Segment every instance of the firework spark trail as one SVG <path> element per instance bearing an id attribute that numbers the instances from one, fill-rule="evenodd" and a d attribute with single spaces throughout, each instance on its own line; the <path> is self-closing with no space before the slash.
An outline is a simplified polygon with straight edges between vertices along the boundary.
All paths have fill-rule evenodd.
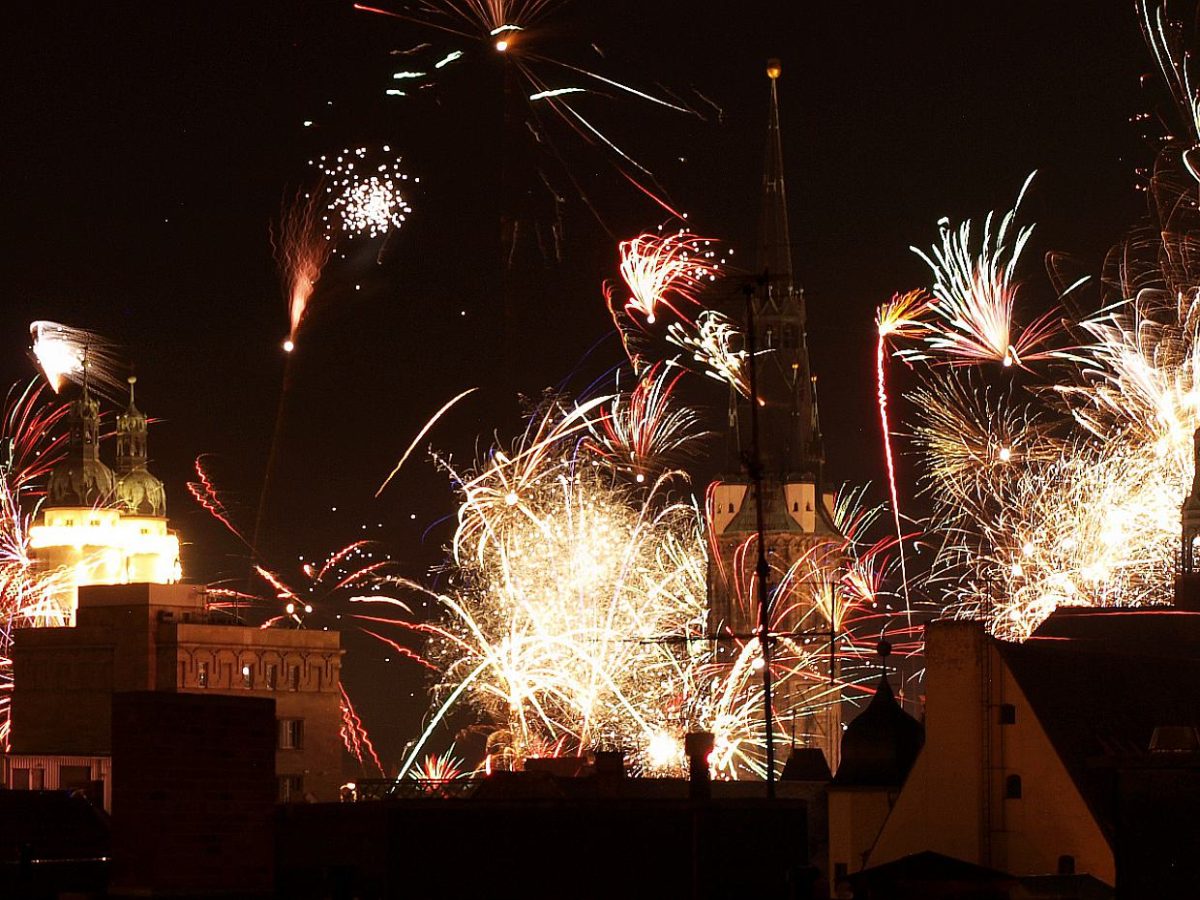
<path id="1" fill-rule="evenodd" d="M 876 317 L 877 338 L 876 359 L 877 394 L 890 496 L 899 555 L 902 589 L 906 607 L 911 608 L 895 467 L 891 439 L 892 433 L 888 415 L 888 400 L 886 384 L 886 351 L 889 338 L 913 338 L 918 336 L 928 327 L 924 318 L 930 310 L 930 300 L 923 291 L 916 291 L 894 295 L 890 302 L 880 307 Z"/>
<path id="2" fill-rule="evenodd" d="M 1183 137 L 1187 145 L 1180 153 L 1180 157 L 1193 179 L 1200 182 L 1200 94 L 1193 85 L 1189 65 L 1192 56 L 1183 45 L 1183 23 L 1170 20 L 1167 16 L 1165 3 L 1160 4 L 1139 0 L 1136 6 L 1144 39 L 1156 60 L 1163 83 L 1167 86 L 1179 114 L 1179 119 L 1186 133 Z"/>
<path id="3" fill-rule="evenodd" d="M 119 345 L 97 333 L 55 322 L 39 320 L 30 324 L 31 354 L 53 390 L 59 394 L 68 382 L 81 385 L 87 380 L 89 387 L 110 398 L 122 398 L 127 388 L 125 377 L 127 366 L 122 363 Z"/>
<path id="4" fill-rule="evenodd" d="M 402 455 L 397 463 L 375 493 L 375 497 L 378 498 L 394 478 L 419 443 L 442 417 L 446 413 L 461 400 L 478 390 L 478 388 L 471 388 L 460 393 L 443 405 L 425 424 Z"/>
<path id="5" fill-rule="evenodd" d="M 463 40 L 462 47 L 434 51 L 440 58 L 422 73 L 425 77 L 403 80 L 425 88 L 435 83 L 436 76 L 448 63 L 460 61 L 473 47 L 489 55 L 502 54 L 506 64 L 506 77 L 521 82 L 519 89 L 526 105 L 516 116 L 559 164 L 566 158 L 546 120 L 556 119 L 568 133 L 586 144 L 601 147 L 612 159 L 614 168 L 658 205 L 675 214 L 653 172 L 607 133 L 574 102 L 579 97 L 594 93 L 617 93 L 682 115 L 701 116 L 695 109 L 639 89 L 628 83 L 534 51 L 545 33 L 538 28 L 560 4 L 558 0 L 484 3 L 443 0 L 422 3 L 408 10 L 396 11 L 356 3 L 354 9 L 420 25 Z M 603 218 L 569 170 L 566 175 L 587 207 L 603 223 Z M 554 189 L 543 170 L 538 175 L 558 204 L 563 191 Z M 387 94 L 404 98 L 409 92 L 390 87 Z M 561 83 L 563 75 L 590 84 Z M 552 116 L 540 116 L 539 107 L 547 109 Z M 396 75 L 417 76 L 415 70 Z M 541 74 L 552 70 L 556 77 Z"/>
<path id="6" fill-rule="evenodd" d="M 1036 319 L 1014 336 L 1013 313 L 1017 291 L 1015 272 L 1034 225 L 1013 228 L 1022 199 L 1036 173 L 1029 174 L 1012 209 L 1004 215 L 993 233 L 994 212 L 989 212 L 984 221 L 982 238 L 978 250 L 973 249 L 971 220 L 965 221 L 955 230 L 947 219 L 940 220 L 941 244 L 926 252 L 914 247 L 910 248 L 929 266 L 934 276 L 932 311 L 941 327 L 928 329 L 925 351 L 905 351 L 901 354 L 910 359 L 929 358 L 924 354 L 943 355 L 953 364 L 967 365 L 996 360 L 1006 367 L 1052 356 L 1051 350 L 1036 351 L 1059 331 L 1054 310 Z"/>
<path id="7" fill-rule="evenodd" d="M 0 459 L 0 749 L 8 750 L 11 738 L 12 642 L 15 628 L 35 626 L 62 626 L 68 623 L 57 599 L 72 580 L 71 573 L 64 570 L 43 570 L 36 565 L 31 552 L 29 530 L 31 515 L 26 506 L 44 493 L 42 483 L 46 475 L 62 457 L 66 444 L 61 430 L 64 408 L 55 406 L 40 385 L 34 383 L 22 388 L 15 384 L 9 391 L 0 424 L 0 449 L 6 452 Z"/>
<path id="8" fill-rule="evenodd" d="M 283 348 L 290 353 L 294 349 L 299 330 L 318 281 L 335 245 L 333 237 L 326 228 L 324 187 L 318 184 L 312 192 L 298 194 L 284 209 L 277 227 L 272 230 L 272 244 L 283 281 L 288 308 L 290 329 Z"/>
<path id="9" fill-rule="evenodd" d="M 339 685 L 341 722 L 340 734 L 347 752 L 354 756 L 360 766 L 365 767 L 364 751 L 382 778 L 386 776 L 386 772 L 362 722 L 353 705 L 344 685 Z"/>
<path id="10" fill-rule="evenodd" d="M 633 314 L 637 313 L 647 325 L 656 323 L 658 307 L 665 307 L 681 318 L 686 318 L 676 304 L 681 301 L 699 305 L 699 295 L 707 284 L 715 281 L 721 265 L 711 241 L 686 231 L 664 235 L 644 234 L 619 244 L 620 272 L 629 295 L 622 305 L 617 284 L 608 280 L 604 286 L 606 304 L 635 372 L 639 373 L 643 366 L 640 356 L 632 351 L 619 309 L 638 327 L 642 327 Z"/>
<path id="11" fill-rule="evenodd" d="M 667 341 L 689 352 L 692 361 L 699 364 L 705 375 L 728 384 L 744 397 L 749 398 L 750 390 L 746 364 L 747 352 L 741 349 L 742 339 L 741 331 L 724 315 L 716 311 L 706 309 L 699 314 L 694 325 L 676 322 L 669 325 Z"/>
<path id="12" fill-rule="evenodd" d="M 693 444 L 708 434 L 700 429 L 699 416 L 692 410 L 675 402 L 673 392 L 684 373 L 681 369 L 674 372 L 664 363 L 655 363 L 639 380 L 633 391 L 628 395 L 619 394 L 613 397 L 608 410 L 591 429 L 594 450 L 622 472 L 632 474 L 638 484 L 645 482 L 648 474 L 661 471 L 687 454 Z"/>
<path id="13" fill-rule="evenodd" d="M 464 777 L 464 762 L 454 755 L 454 750 L 453 746 L 443 754 L 428 754 L 417 768 L 410 770 L 409 777 L 415 780 L 440 785 Z"/>

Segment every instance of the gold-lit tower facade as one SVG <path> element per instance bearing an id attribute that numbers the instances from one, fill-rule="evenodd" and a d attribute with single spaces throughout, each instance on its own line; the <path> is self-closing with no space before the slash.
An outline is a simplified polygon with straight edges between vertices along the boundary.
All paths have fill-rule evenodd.
<path id="1" fill-rule="evenodd" d="M 43 569 L 64 574 L 52 614 L 41 617 L 69 625 L 74 623 L 78 587 L 89 584 L 174 583 L 181 579 L 179 539 L 167 522 L 165 490 L 162 482 L 148 470 L 147 443 L 148 419 L 134 404 L 135 378 L 131 376 L 128 407 L 117 418 L 117 468 L 115 472 L 101 460 L 99 450 L 100 406 L 85 384 L 79 397 L 70 403 L 68 448 L 65 457 L 50 474 L 45 500 L 30 531 L 30 543 L 37 561 Z"/>

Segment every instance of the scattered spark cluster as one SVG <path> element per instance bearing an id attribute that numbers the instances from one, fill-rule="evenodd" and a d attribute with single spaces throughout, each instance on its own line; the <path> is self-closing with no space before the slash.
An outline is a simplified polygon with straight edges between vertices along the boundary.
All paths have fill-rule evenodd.
<path id="1" fill-rule="evenodd" d="M 329 232 L 340 232 L 350 237 L 375 238 L 400 229 L 412 210 L 407 198 L 410 188 L 420 182 L 419 178 L 410 179 L 401 169 L 399 157 L 389 156 L 390 148 L 384 145 L 381 159 L 375 160 L 369 148 L 345 149 L 339 154 L 320 157 L 312 163 L 324 176 L 327 208 L 323 218 Z"/>

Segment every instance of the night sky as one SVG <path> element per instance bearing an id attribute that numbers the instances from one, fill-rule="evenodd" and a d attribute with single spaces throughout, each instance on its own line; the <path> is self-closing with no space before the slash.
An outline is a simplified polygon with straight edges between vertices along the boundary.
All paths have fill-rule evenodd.
<path id="1" fill-rule="evenodd" d="M 520 331 L 513 387 L 533 396 L 547 387 L 581 390 L 622 358 L 599 289 L 616 271 L 616 240 L 663 223 L 665 216 L 616 175 L 603 154 L 558 132 L 562 161 L 603 214 L 599 222 L 574 192 L 565 191 L 563 260 L 528 258 L 503 276 L 498 243 L 502 162 L 515 144 L 502 119 L 502 68 L 486 57 L 450 68 L 439 88 L 414 99 L 384 96 L 405 59 L 389 53 L 425 41 L 450 50 L 463 43 L 332 1 L 303 3 L 28 4 L 6 23 L 3 125 L 4 301 L 0 325 L 6 383 L 30 378 L 26 326 L 37 317 L 87 327 L 121 342 L 136 365 L 142 410 L 164 421 L 151 431 L 152 469 L 167 482 L 170 516 L 186 542 L 185 569 L 197 581 L 246 575 L 246 552 L 186 496 L 192 459 L 206 452 L 245 529 L 251 531 L 280 402 L 287 317 L 267 233 L 284 197 L 311 181 L 310 157 L 360 144 L 390 144 L 422 180 L 411 217 L 382 266 L 375 246 L 358 244 L 326 270 L 292 361 L 263 541 L 264 553 L 283 570 L 363 536 L 377 539 L 418 579 L 440 558 L 454 504 L 448 480 L 424 458 L 413 459 L 379 502 L 371 495 L 433 410 L 466 387 L 486 386 L 435 429 L 430 442 L 461 461 L 514 424 L 515 408 L 496 386 L 507 383 L 496 308 L 503 285 L 518 299 Z M 1024 211 L 1039 227 L 1027 253 L 1022 308 L 1033 314 L 1054 300 L 1038 258 L 1050 249 L 1072 253 L 1089 271 L 1145 206 L 1134 172 L 1154 154 L 1130 119 L 1156 104 L 1138 79 L 1149 67 L 1131 2 L 1027 2 L 659 3 L 576 0 L 548 21 L 536 50 L 655 91 L 671 90 L 711 115 L 703 122 L 613 94 L 586 97 L 579 107 L 651 168 L 698 232 L 727 240 L 745 260 L 753 257 L 767 108 L 766 58 L 783 58 L 781 93 L 796 270 L 806 292 L 830 474 L 835 481 L 879 482 L 881 463 L 873 399 L 873 311 L 895 291 L 925 285 L 928 272 L 907 247 L 933 243 L 941 215 L 957 219 L 1009 206 L 1028 172 L 1040 170 Z M 349 638 L 345 677 L 384 753 L 394 757 L 422 710 L 420 672 L 364 638 Z M 696 394 L 718 421 L 725 393 L 700 381 Z"/>

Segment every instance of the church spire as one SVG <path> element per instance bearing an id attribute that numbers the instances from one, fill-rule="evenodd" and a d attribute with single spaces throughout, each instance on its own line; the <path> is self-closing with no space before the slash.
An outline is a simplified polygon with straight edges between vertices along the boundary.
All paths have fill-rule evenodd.
<path id="1" fill-rule="evenodd" d="M 767 65 L 767 72 L 770 83 L 770 110 L 763 180 L 763 201 L 760 224 L 758 270 L 769 276 L 768 290 L 779 299 L 794 292 L 790 235 L 788 220 L 778 90 L 778 82 L 782 71 L 779 59 L 770 59 Z"/>
<path id="2" fill-rule="evenodd" d="M 782 71 L 780 61 L 772 58 L 765 68 L 771 88 L 764 172 L 758 266 L 763 279 L 753 303 L 759 395 L 761 399 L 759 449 L 764 475 L 782 483 L 805 481 L 814 484 L 820 483 L 824 458 L 817 412 L 816 390 L 807 350 L 805 302 L 803 292 L 795 287 L 788 215 L 778 85 Z M 746 453 L 748 405 L 739 401 L 735 442 L 740 456 Z"/>

